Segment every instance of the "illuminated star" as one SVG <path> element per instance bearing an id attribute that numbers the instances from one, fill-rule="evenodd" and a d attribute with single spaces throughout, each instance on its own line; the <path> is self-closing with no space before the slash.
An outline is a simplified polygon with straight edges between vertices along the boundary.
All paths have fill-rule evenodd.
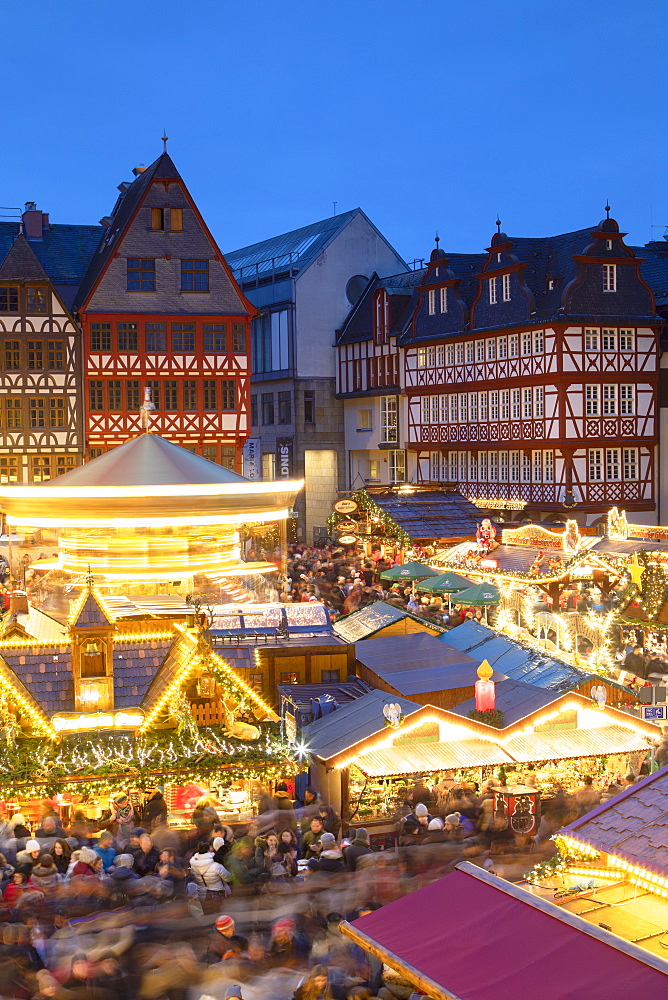
<path id="1" fill-rule="evenodd" d="M 628 564 L 627 569 L 633 583 L 640 589 L 642 589 L 642 576 L 645 571 L 645 567 L 639 561 L 637 553 L 635 553 L 632 561 Z"/>

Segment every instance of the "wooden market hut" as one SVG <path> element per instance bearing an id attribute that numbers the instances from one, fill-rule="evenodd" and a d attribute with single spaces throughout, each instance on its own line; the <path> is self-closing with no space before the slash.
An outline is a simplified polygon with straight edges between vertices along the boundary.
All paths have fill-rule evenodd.
<path id="1" fill-rule="evenodd" d="M 351 643 L 367 639 L 421 633 L 432 635 L 441 635 L 447 631 L 444 627 L 406 610 L 383 601 L 377 601 L 337 619 L 333 626 L 334 633 L 342 640 Z"/>

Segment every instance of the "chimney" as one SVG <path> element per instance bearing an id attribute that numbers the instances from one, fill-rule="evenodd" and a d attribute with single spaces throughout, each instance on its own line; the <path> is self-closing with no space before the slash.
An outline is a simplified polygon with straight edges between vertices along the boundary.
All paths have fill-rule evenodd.
<path id="1" fill-rule="evenodd" d="M 142 165 L 133 168 L 132 173 L 133 173 L 135 177 L 137 177 L 143 173 L 146 169 L 146 167 Z"/>
<path id="2" fill-rule="evenodd" d="M 112 223 L 113 219 L 111 216 L 103 216 L 99 221 L 100 225 L 102 225 L 105 229 L 109 229 Z"/>
<path id="3" fill-rule="evenodd" d="M 24 591 L 14 591 L 10 593 L 10 616 L 14 614 L 29 614 L 29 605 L 27 595 Z"/>
<path id="4" fill-rule="evenodd" d="M 25 234 L 28 239 L 42 239 L 43 231 L 43 213 L 37 207 L 35 202 L 26 202 L 24 212 L 22 218 Z"/>

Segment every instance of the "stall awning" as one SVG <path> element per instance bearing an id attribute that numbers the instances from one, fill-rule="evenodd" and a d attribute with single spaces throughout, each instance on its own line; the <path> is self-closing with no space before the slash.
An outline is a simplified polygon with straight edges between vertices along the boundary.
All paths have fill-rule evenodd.
<path id="1" fill-rule="evenodd" d="M 612 1000 L 638 996 L 646 1000 L 663 1000 L 668 994 L 668 962 L 524 890 L 463 862 L 454 873 L 340 928 L 344 934 L 403 974 L 420 992 L 438 1000 L 516 1000 L 520 997 L 546 996 L 551 1000 L 574 1000 L 578 998 L 604 998 Z"/>
<path id="2" fill-rule="evenodd" d="M 611 725 L 603 727 L 584 730 L 574 729 L 532 733 L 525 736 L 518 736 L 508 741 L 503 745 L 516 762 L 530 762 L 548 759 L 564 759 L 624 753 L 647 750 L 650 740 L 623 726 Z"/>
<path id="3" fill-rule="evenodd" d="M 435 771 L 445 769 L 453 769 L 508 764 L 512 765 L 515 761 L 499 746 L 489 741 L 472 739 L 446 743 L 442 742 L 401 745 L 373 751 L 360 755 L 355 761 L 356 766 L 368 777 L 377 777 Z"/>

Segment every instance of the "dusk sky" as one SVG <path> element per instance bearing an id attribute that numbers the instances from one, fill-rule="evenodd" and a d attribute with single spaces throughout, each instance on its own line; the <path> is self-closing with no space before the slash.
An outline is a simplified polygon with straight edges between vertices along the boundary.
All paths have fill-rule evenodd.
<path id="1" fill-rule="evenodd" d="M 201 0 L 196 5 L 168 0 L 61 0 L 30 0 L 3 10 L 4 65 L 2 205 L 16 207 L 31 199 L 56 222 L 94 223 L 113 208 L 117 184 L 160 155 L 163 127 L 170 138 L 169 150 L 224 252 L 312 222 L 359 205 L 407 260 L 428 255 L 437 229 L 446 250 L 477 251 L 489 243 L 498 211 L 506 233 L 526 236 L 554 234 L 593 225 L 602 217 L 606 200 L 633 244 L 661 237 L 668 218 L 665 46 L 666 0 L 562 0 L 558 3 L 427 0 L 334 0 L 330 3 L 259 0 Z"/>

